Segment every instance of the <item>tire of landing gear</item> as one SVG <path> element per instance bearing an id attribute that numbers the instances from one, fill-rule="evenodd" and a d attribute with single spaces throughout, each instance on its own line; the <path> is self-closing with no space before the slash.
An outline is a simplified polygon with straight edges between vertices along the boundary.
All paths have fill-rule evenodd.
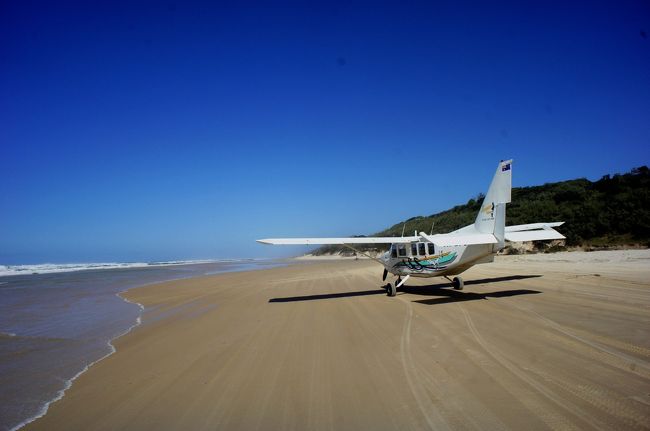
<path id="1" fill-rule="evenodd" d="M 386 286 L 386 288 L 387 296 L 392 297 L 396 296 L 396 288 L 394 284 L 388 283 Z"/>
<path id="2" fill-rule="evenodd" d="M 453 281 L 452 279 L 453 288 L 456 290 L 463 290 L 464 284 L 464 283 L 461 277 L 454 277 Z"/>

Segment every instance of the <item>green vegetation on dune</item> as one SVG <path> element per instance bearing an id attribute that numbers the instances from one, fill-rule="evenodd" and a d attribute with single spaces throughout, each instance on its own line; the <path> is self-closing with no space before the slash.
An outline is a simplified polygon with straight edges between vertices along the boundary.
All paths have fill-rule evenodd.
<path id="1" fill-rule="evenodd" d="M 507 206 L 506 225 L 514 225 L 538 222 L 564 221 L 566 223 L 557 229 L 565 235 L 567 246 L 584 246 L 601 247 L 638 244 L 646 246 L 650 245 L 650 170 L 645 165 L 624 174 L 607 175 L 594 182 L 583 178 L 529 187 L 516 187 L 512 189 L 512 202 Z M 430 233 L 433 222 L 433 233 L 446 233 L 473 223 L 483 199 L 482 194 L 464 204 L 430 216 L 418 216 L 396 224 L 371 236 L 400 236 L 405 225 L 405 235 L 411 235 L 414 231 Z M 324 246 L 314 251 L 314 254 L 325 254 L 348 250 L 341 246 Z M 363 246 L 364 251 L 378 248 Z"/>

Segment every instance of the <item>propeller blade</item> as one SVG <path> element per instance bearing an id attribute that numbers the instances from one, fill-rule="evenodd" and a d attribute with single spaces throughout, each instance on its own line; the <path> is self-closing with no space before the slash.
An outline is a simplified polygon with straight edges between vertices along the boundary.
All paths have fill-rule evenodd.
<path id="1" fill-rule="evenodd" d="M 385 267 L 383 273 L 382 281 L 385 281 L 388 274 L 388 271 Z"/>

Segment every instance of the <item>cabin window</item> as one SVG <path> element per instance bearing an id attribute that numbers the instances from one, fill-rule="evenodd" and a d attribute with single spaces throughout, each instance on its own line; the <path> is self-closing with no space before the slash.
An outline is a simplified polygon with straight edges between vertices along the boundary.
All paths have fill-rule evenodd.
<path id="1" fill-rule="evenodd" d="M 393 258 L 397 258 L 397 248 L 395 244 L 391 245 L 391 257 Z"/>
<path id="2" fill-rule="evenodd" d="M 412 256 L 416 256 L 417 254 L 417 245 L 416 243 L 412 243 L 411 246 L 411 254 Z"/>
<path id="3" fill-rule="evenodd" d="M 426 254 L 425 248 L 425 244 L 423 243 L 419 243 L 418 246 L 418 254 L 422 256 L 425 256 Z"/>
<path id="4" fill-rule="evenodd" d="M 406 256 L 406 246 L 403 244 L 399 244 L 398 247 L 398 255 L 401 256 Z"/>
<path id="5" fill-rule="evenodd" d="M 430 255 L 434 255 L 435 253 L 435 247 L 433 243 L 428 243 L 428 251 Z"/>

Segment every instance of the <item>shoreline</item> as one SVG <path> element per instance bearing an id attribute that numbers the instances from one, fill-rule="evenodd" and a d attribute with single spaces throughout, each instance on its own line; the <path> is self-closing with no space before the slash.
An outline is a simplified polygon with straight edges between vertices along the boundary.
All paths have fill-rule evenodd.
<path id="1" fill-rule="evenodd" d="M 17 431 L 36 423 L 40 419 L 45 417 L 52 406 L 64 399 L 65 395 L 72 387 L 75 381 L 103 361 L 118 353 L 116 343 L 122 338 L 127 336 L 134 330 L 141 326 L 143 314 L 146 310 L 146 306 L 141 303 L 128 298 L 127 295 L 134 290 L 182 281 L 208 279 L 215 278 L 224 275 L 242 273 L 270 271 L 277 268 L 284 268 L 292 266 L 304 265 L 306 262 L 295 261 L 295 258 L 285 258 L 285 263 L 274 265 L 268 268 L 255 268 L 227 270 L 210 274 L 197 275 L 167 280 L 151 282 L 128 288 L 114 294 L 126 303 L 136 305 L 141 309 L 135 323 L 126 330 L 107 342 L 107 344 L 110 348 L 110 352 L 98 359 L 88 364 L 80 371 L 71 378 L 66 381 L 65 387 L 58 391 L 55 397 L 44 404 L 41 411 L 36 415 L 8 430 L 10 431 Z M 117 269 L 131 269 L 129 268 L 114 268 Z M 224 263 L 229 263 L 232 261 L 227 261 Z"/>
<path id="2" fill-rule="evenodd" d="M 107 343 L 110 350 L 107 354 L 88 364 L 76 374 L 65 382 L 64 388 L 58 391 L 53 399 L 47 401 L 36 415 L 29 418 L 14 427 L 9 429 L 9 431 L 17 431 L 45 416 L 49 410 L 50 406 L 63 398 L 65 394 L 72 386 L 76 379 L 88 371 L 96 364 L 116 353 L 117 349 L 113 343 L 120 338 L 129 334 L 132 330 L 141 325 L 142 321 L 141 318 L 145 308 L 142 304 L 132 301 L 121 295 L 131 289 L 139 288 L 144 286 L 137 286 L 114 294 L 127 303 L 136 305 L 141 309 L 135 323 L 122 333 L 111 339 Z"/>
<path id="3" fill-rule="evenodd" d="M 103 267 L 86 268 L 67 271 L 57 271 L 44 274 L 49 275 L 55 275 L 72 273 L 113 270 L 141 270 L 154 269 L 158 267 L 211 264 L 237 264 L 232 268 L 226 268 L 209 273 L 188 275 L 184 277 L 174 277 L 164 280 L 152 281 L 125 288 L 113 294 L 125 303 L 138 306 L 139 311 L 134 323 L 126 329 L 106 341 L 106 345 L 110 351 L 85 365 L 71 377 L 64 380 L 64 386 L 55 393 L 52 398 L 44 402 L 37 412 L 11 428 L 6 428 L 10 431 L 17 431 L 47 415 L 51 406 L 64 398 L 66 393 L 77 379 L 88 371 L 94 366 L 117 352 L 117 348 L 114 343 L 119 339 L 127 335 L 142 323 L 142 316 L 145 310 L 144 305 L 127 297 L 129 291 L 136 289 L 158 284 L 190 279 L 209 277 L 221 274 L 258 271 L 298 263 L 287 261 L 266 266 L 251 267 L 247 265 L 274 260 L 272 259 L 247 259 L 243 261 L 232 259 L 226 259 L 217 261 L 194 261 L 190 262 L 148 265 L 139 267 L 125 267 L 119 266 L 107 268 Z M 42 275 L 40 274 L 15 274 L 21 276 Z M 2 334 L 11 337 L 16 337 L 15 333 Z"/>
<path id="4" fill-rule="evenodd" d="M 34 275 L 55 274 L 94 271 L 140 269 L 172 267 L 177 266 L 211 264 L 246 264 L 277 260 L 272 258 L 244 258 L 240 259 L 225 259 L 173 261 L 131 262 L 97 262 L 75 263 L 64 263 L 18 264 L 14 265 L 0 264 L 0 277 L 27 276 Z"/>

